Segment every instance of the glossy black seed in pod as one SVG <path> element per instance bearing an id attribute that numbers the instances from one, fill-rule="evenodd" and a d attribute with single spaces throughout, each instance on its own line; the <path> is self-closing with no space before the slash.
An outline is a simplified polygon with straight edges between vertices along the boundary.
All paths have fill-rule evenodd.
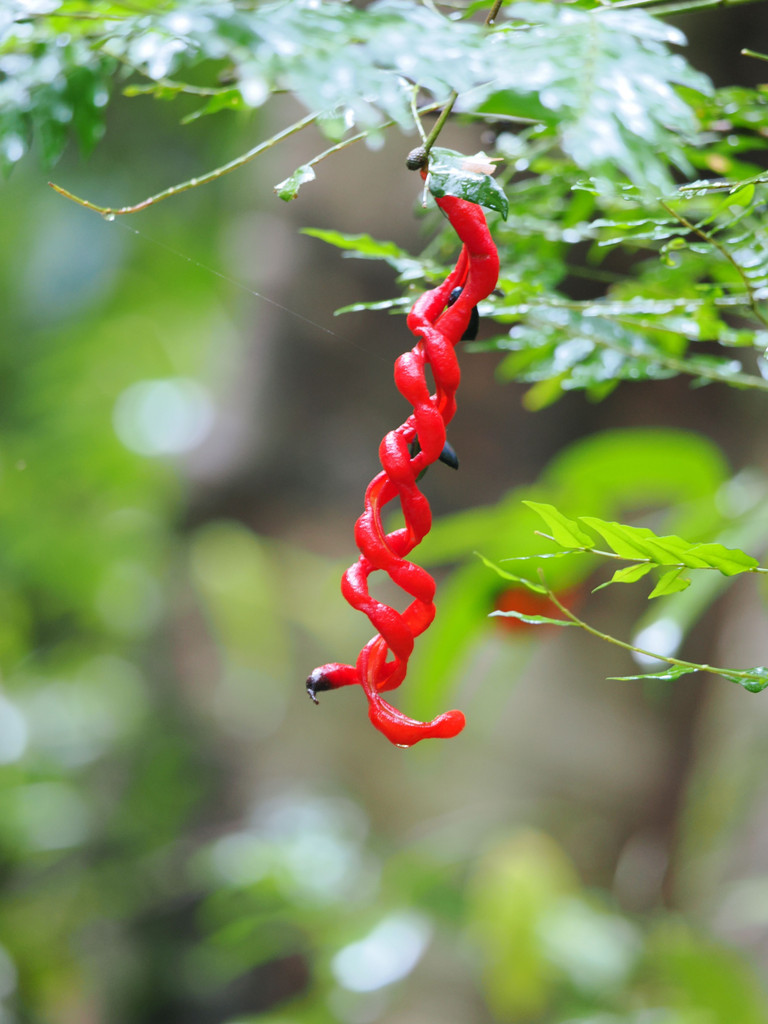
<path id="1" fill-rule="evenodd" d="M 456 470 L 459 468 L 459 461 L 455 450 L 451 444 L 446 441 L 441 453 L 439 457 L 439 461 Z"/>
<path id="2" fill-rule="evenodd" d="M 471 341 L 476 339 L 479 327 L 479 314 L 476 306 L 472 309 L 467 327 L 460 340 L 469 340 Z M 462 291 L 462 287 L 458 286 L 451 291 L 447 304 L 449 307 L 455 303 Z"/>
<path id="3" fill-rule="evenodd" d="M 452 445 L 446 441 L 439 457 L 439 460 L 450 467 L 457 470 L 459 467 L 459 462 L 458 457 Z M 417 436 L 411 442 L 409 446 L 409 453 L 412 459 L 418 454 L 421 449 Z M 417 480 L 420 480 L 426 472 L 426 468 L 418 475 Z"/>

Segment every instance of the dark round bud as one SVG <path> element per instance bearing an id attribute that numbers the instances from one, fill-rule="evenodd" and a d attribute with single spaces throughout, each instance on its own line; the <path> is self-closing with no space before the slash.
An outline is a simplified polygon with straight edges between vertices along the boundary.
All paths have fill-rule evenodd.
<path id="1" fill-rule="evenodd" d="M 332 688 L 332 684 L 325 678 L 322 667 L 314 670 L 306 680 L 306 687 L 308 695 L 315 704 L 319 703 L 316 696 L 317 693 L 328 690 Z"/>
<path id="2" fill-rule="evenodd" d="M 424 147 L 420 146 L 412 150 L 408 155 L 406 161 L 406 165 L 409 170 L 419 170 L 426 165 L 428 155 Z"/>

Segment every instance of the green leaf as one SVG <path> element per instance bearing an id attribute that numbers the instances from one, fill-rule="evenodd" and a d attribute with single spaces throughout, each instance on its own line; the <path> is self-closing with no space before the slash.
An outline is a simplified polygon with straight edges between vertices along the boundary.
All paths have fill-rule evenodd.
<path id="1" fill-rule="evenodd" d="M 511 610 L 507 611 L 496 610 L 490 613 L 490 617 L 502 617 L 513 618 L 528 624 L 539 625 L 576 626 L 578 624 L 566 619 L 557 619 L 539 615 L 533 615 Z"/>
<path id="2" fill-rule="evenodd" d="M 700 667 L 696 665 L 686 665 L 672 664 L 668 668 L 652 673 L 641 673 L 617 677 L 607 677 L 612 680 L 617 681 L 652 680 L 673 681 L 685 675 L 701 671 Z"/>
<path id="3" fill-rule="evenodd" d="M 406 298 L 391 299 L 378 301 L 353 303 L 334 310 L 334 316 L 339 316 L 346 313 L 366 311 L 378 311 L 392 309 L 406 309 L 412 305 L 412 299 Z"/>
<path id="4" fill-rule="evenodd" d="M 455 151 L 435 147 L 431 150 L 427 184 L 431 193 L 436 197 L 455 196 L 496 211 L 506 219 L 509 208 L 509 201 L 501 186 L 488 174 L 479 173 L 467 168 L 468 161 L 473 159 Z M 477 154 L 477 158 L 484 158 L 484 154 Z"/>
<path id="5" fill-rule="evenodd" d="M 716 941 L 690 922 L 683 922 L 682 915 L 675 920 L 657 918 L 647 939 L 644 954 L 644 968 L 659 986 L 658 991 L 669 994 L 661 1018 L 667 1024 L 688 1024 L 705 1020 L 711 1024 L 766 1024 L 766 997 L 761 973 L 754 972 L 751 964 L 734 949 Z M 699 812 L 699 823 L 688 826 L 702 844 L 707 842 L 716 830 L 725 828 L 726 810 L 718 811 L 713 792 L 706 795 L 706 813 Z M 751 876 L 755 880 L 739 893 L 741 910 L 736 912 L 738 920 L 745 923 L 761 913 L 764 903 L 763 876 Z M 757 776 L 760 769 L 748 764 L 746 770 Z M 722 775 L 717 781 L 722 784 Z"/>
<path id="6" fill-rule="evenodd" d="M 615 180 L 617 168 L 644 191 L 667 191 L 671 186 L 670 163 L 686 170 L 689 166 L 683 143 L 696 135 L 697 123 L 693 110 L 676 86 L 687 85 L 692 92 L 711 92 L 711 83 L 666 47 L 685 43 L 682 33 L 641 11 L 608 10 L 585 11 L 542 3 L 517 3 L 510 9 L 517 22 L 507 30 L 516 54 L 510 69 L 496 80 L 495 93 L 530 92 L 530 82 L 535 79 L 546 122 L 557 127 L 563 149 L 581 167 L 607 180 Z M 511 102 L 509 95 L 499 101 L 489 95 L 488 107 Z M 521 31 L 520 21 L 529 22 L 531 29 Z"/>
<path id="7" fill-rule="evenodd" d="M 624 558 L 645 560 L 651 558 L 656 564 L 660 564 L 657 558 L 653 556 L 647 545 L 641 543 L 638 536 L 639 528 L 625 526 L 619 523 L 605 521 L 596 517 L 586 516 L 580 518 L 599 533 L 615 553 Z"/>
<path id="8" fill-rule="evenodd" d="M 153 82 L 138 84 L 134 82 L 123 87 L 122 94 L 126 97 L 132 97 L 149 95 L 158 100 L 175 100 L 185 89 L 184 83 L 162 84 Z"/>
<path id="9" fill-rule="evenodd" d="M 616 554 L 629 559 L 649 559 L 657 565 L 679 565 L 691 568 L 713 568 L 728 576 L 736 575 L 759 568 L 759 562 L 739 549 L 727 548 L 717 543 L 692 543 L 675 535 L 659 536 L 648 528 L 630 526 L 589 516 L 580 518 L 602 536 Z"/>
<path id="10" fill-rule="evenodd" d="M 315 180 L 316 175 L 312 167 L 308 164 L 304 164 L 299 167 L 286 179 L 274 186 L 274 190 L 279 198 L 287 202 L 295 199 L 301 186 L 306 183 Z"/>
<path id="11" fill-rule="evenodd" d="M 684 578 L 680 575 L 684 570 L 681 568 L 665 573 L 660 579 L 652 591 L 649 595 L 649 599 L 680 592 L 688 588 L 691 582 L 689 578 Z"/>
<path id="12" fill-rule="evenodd" d="M 209 98 L 202 107 L 182 118 L 181 123 L 188 124 L 202 117 L 217 113 L 223 110 L 242 110 L 248 107 L 239 89 L 226 89 Z"/>
<path id="13" fill-rule="evenodd" d="M 552 532 L 553 539 L 564 547 L 582 549 L 592 549 L 595 543 L 594 538 L 580 528 L 577 522 L 568 518 L 551 504 L 536 502 L 525 499 L 524 504 L 540 515 Z"/>
<path id="14" fill-rule="evenodd" d="M 619 569 L 615 571 L 611 579 L 594 588 L 593 593 L 603 589 L 614 583 L 630 583 L 635 582 L 642 578 L 654 569 L 653 563 L 644 562 Z"/>
<path id="15" fill-rule="evenodd" d="M 301 233 L 321 240 L 338 248 L 349 251 L 362 258 L 389 260 L 414 260 L 412 256 L 393 242 L 376 240 L 366 233 L 354 234 L 349 234 L 333 230 L 314 228 L 302 228 Z"/>
<path id="16" fill-rule="evenodd" d="M 500 560 L 504 562 L 526 562 L 555 559 L 570 558 L 575 555 L 589 553 L 590 549 L 581 549 L 571 549 L 552 552 L 540 553 L 528 555 L 510 556 Z"/>
<path id="17" fill-rule="evenodd" d="M 442 279 L 443 271 L 430 261 L 416 258 L 393 242 L 376 240 L 367 234 L 349 234 L 333 230 L 310 228 L 303 228 L 302 233 L 319 239 L 344 251 L 346 257 L 384 261 L 399 274 L 400 282 L 428 280 L 434 273 L 435 279 Z M 369 309 L 381 309 L 402 305 L 410 305 L 414 299 L 406 297 L 371 303 L 360 303 L 348 306 L 336 311 L 337 313 Z"/>
<path id="18" fill-rule="evenodd" d="M 548 124 L 554 123 L 552 113 L 542 104 L 537 94 L 505 89 L 491 94 L 478 108 L 482 113 L 499 115 L 515 118 L 523 118 Z"/>
<path id="19" fill-rule="evenodd" d="M 561 398 L 564 392 L 564 384 L 567 378 L 567 374 L 560 374 L 537 381 L 523 396 L 522 404 L 527 411 L 538 412 L 548 407 Z M 505 361 L 502 369 L 504 374 L 511 368 L 510 363 Z"/>
<path id="20" fill-rule="evenodd" d="M 693 555 L 704 559 L 708 565 L 719 570 L 723 575 L 731 576 L 760 567 L 758 560 L 738 549 L 727 548 L 717 543 L 695 544 L 690 549 Z"/>
<path id="21" fill-rule="evenodd" d="M 741 686 L 749 692 L 760 692 L 768 687 L 768 667 L 756 667 L 756 668 L 731 672 L 723 671 L 720 674 L 725 678 Z"/>
<path id="22" fill-rule="evenodd" d="M 622 582 L 627 583 L 634 582 L 640 579 L 653 569 L 653 565 L 648 563 L 643 563 L 631 566 L 617 570 L 614 574 L 610 582 Z"/>
<path id="23" fill-rule="evenodd" d="M 547 587 L 520 576 L 508 572 L 478 552 L 476 552 L 477 555 L 486 566 L 494 571 L 502 578 L 522 585 L 533 592 L 544 595 L 548 594 L 549 592 Z"/>
<path id="24" fill-rule="evenodd" d="M 525 400 L 526 407 L 541 409 L 570 390 L 585 389 L 591 393 L 622 380 L 654 380 L 674 376 L 683 371 L 680 356 L 686 338 L 665 327 L 663 336 L 650 334 L 647 324 L 628 318 L 626 309 L 618 310 L 614 305 L 596 300 L 573 309 L 550 297 L 539 303 L 527 302 L 496 306 L 498 313 L 513 317 L 516 321 L 506 337 L 497 340 L 495 348 L 515 353 L 499 367 L 503 378 L 534 383 L 534 387 Z"/>
<path id="25" fill-rule="evenodd" d="M 577 165 L 599 180 L 626 175 L 641 188 L 659 189 L 671 184 L 669 165 L 686 168 L 686 145 L 694 138 L 698 124 L 691 105 L 711 84 L 669 48 L 685 43 L 681 32 L 640 11 L 588 10 L 546 2 L 512 5 L 514 21 L 498 23 L 490 33 L 472 19 L 448 17 L 432 5 L 391 0 L 361 8 L 334 0 L 242 4 L 232 0 L 203 4 L 153 3 L 131 10 L 100 3 L 82 19 L 40 14 L 23 19 L 25 32 L 14 31 L 15 16 L 0 21 L 0 42 L 5 53 L 32 59 L 13 65 L 14 88 L 7 92 L 8 113 L 47 137 L 48 153 L 56 152 L 57 123 L 67 138 L 71 109 L 59 90 L 70 66 L 115 75 L 116 66 L 135 69 L 156 84 L 155 96 L 165 99 L 177 89 L 218 90 L 224 98 L 207 100 L 197 115 L 232 106 L 259 107 L 271 94 L 287 91 L 299 105 L 318 114 L 318 126 L 337 141 L 354 128 L 376 135 L 388 120 L 407 130 L 413 126 L 405 77 L 425 97 L 441 105 L 456 91 L 456 113 L 477 116 L 478 110 L 529 117 L 547 125 L 546 137 L 534 141 L 554 143 Z M 504 190 L 490 181 L 474 182 L 459 170 L 457 182 L 432 184 L 506 214 Z M 219 76 L 223 67 L 234 86 L 222 88 Z M 184 31 L 179 31 L 177 15 L 183 13 Z"/>

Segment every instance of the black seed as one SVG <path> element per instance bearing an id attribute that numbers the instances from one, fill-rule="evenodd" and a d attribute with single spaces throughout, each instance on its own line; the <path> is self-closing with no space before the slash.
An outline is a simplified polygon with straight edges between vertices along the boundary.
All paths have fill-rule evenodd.
<path id="1" fill-rule="evenodd" d="M 439 460 L 451 468 L 458 470 L 459 466 L 459 461 L 456 452 L 450 443 L 447 440 L 439 457 Z"/>

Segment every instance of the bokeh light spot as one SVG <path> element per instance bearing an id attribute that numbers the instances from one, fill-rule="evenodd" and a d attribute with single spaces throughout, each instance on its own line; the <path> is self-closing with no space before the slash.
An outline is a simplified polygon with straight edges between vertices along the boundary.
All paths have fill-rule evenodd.
<path id="1" fill-rule="evenodd" d="M 23 715 L 16 706 L 0 694 L 0 764 L 9 764 L 19 759 L 26 749 L 28 736 L 27 724 Z"/>
<path id="2" fill-rule="evenodd" d="M 119 394 L 113 413 L 113 425 L 118 438 L 130 450 L 149 457 L 181 454 L 196 448 L 209 433 L 214 419 L 214 407 L 209 392 L 196 381 L 184 377 L 138 381 Z"/>
<path id="3" fill-rule="evenodd" d="M 331 968 L 335 978 L 346 989 L 357 992 L 369 992 L 393 983 L 408 975 L 418 963 L 429 942 L 431 929 L 425 918 L 412 912 L 398 912 L 387 916 L 364 938 L 345 947 L 336 954 L 331 963 Z"/>

